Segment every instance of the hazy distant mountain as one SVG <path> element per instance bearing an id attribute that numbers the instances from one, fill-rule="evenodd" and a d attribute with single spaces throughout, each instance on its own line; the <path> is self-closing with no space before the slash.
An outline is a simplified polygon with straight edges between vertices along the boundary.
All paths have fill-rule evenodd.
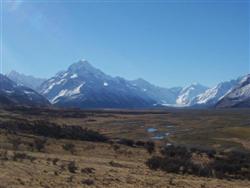
<path id="1" fill-rule="evenodd" d="M 196 97 L 200 94 L 204 92 L 208 89 L 207 87 L 197 83 L 193 83 L 195 84 L 191 84 L 191 85 L 186 87 L 181 90 L 176 100 L 176 105 L 179 106 L 190 106 L 195 97 Z"/>
<path id="2" fill-rule="evenodd" d="M 38 87 L 45 81 L 47 80 L 42 78 L 37 78 L 33 76 L 27 75 L 22 74 L 15 71 L 12 71 L 6 76 L 18 84 L 21 85 L 28 87 L 32 89 L 37 90 Z"/>
<path id="3" fill-rule="evenodd" d="M 51 102 L 57 106 L 68 107 L 91 108 L 126 108 L 145 107 L 149 107 L 156 103 L 156 101 L 145 94 L 142 90 L 131 83 L 131 82 L 119 77 L 112 77 L 95 68 L 88 62 L 84 60 L 80 60 L 80 61 L 71 65 L 66 71 L 62 71 L 57 74 L 53 77 L 49 79 L 42 84 L 39 89 L 40 93 L 47 97 Z"/>
<path id="4" fill-rule="evenodd" d="M 250 73 L 242 78 L 237 86 L 220 100 L 217 104 L 216 107 L 220 108 L 237 107 L 250 107 Z"/>
<path id="5" fill-rule="evenodd" d="M 175 102 L 182 88 L 181 87 L 169 88 L 165 88 L 156 86 L 142 79 L 139 79 L 131 81 L 132 84 L 137 87 L 148 96 L 152 98 L 157 101 L 158 104 L 166 105 L 170 105 L 175 104 Z"/>
<path id="6" fill-rule="evenodd" d="M 233 80 L 220 83 L 214 87 L 212 88 L 207 89 L 205 92 L 195 97 L 192 102 L 192 105 L 201 106 L 213 106 L 223 97 L 233 89 L 234 89 L 239 82 L 239 79 L 235 80 Z"/>
<path id="7" fill-rule="evenodd" d="M 35 91 L 27 87 L 18 85 L 7 77 L 1 74 L 0 75 L 0 105 L 6 105 L 8 106 L 13 105 L 32 106 L 47 106 L 50 104 L 49 101 Z"/>

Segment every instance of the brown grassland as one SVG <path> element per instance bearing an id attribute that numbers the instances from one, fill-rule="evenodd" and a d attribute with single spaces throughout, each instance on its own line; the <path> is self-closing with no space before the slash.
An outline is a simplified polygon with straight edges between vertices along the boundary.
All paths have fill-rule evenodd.
<path id="1" fill-rule="evenodd" d="M 23 108 L 6 108 L 0 110 L 0 188 L 11 187 L 49 187 L 53 188 L 58 187 L 143 187 L 182 187 L 205 188 L 226 187 L 237 188 L 250 187 L 250 181 L 246 179 L 224 179 L 200 177 L 192 175 L 168 173 L 160 170 L 152 170 L 146 165 L 146 161 L 152 156 L 159 154 L 160 148 L 168 144 L 200 148 L 211 148 L 217 151 L 225 152 L 235 150 L 245 152 L 250 152 L 250 109 L 212 110 L 177 110 L 173 109 L 159 110 L 114 110 L 38 109 Z M 56 137 L 39 134 L 35 134 L 26 130 L 7 128 L 18 124 L 42 126 L 42 124 L 51 124 L 63 127 L 74 126 L 98 132 L 111 140 L 104 142 L 90 141 L 65 137 Z M 145 148 L 136 146 L 130 147 L 116 142 L 122 138 L 137 141 L 144 141 L 153 140 L 156 145 L 155 153 L 149 154 Z M 198 156 L 193 156 L 193 160 L 205 162 L 206 158 Z"/>

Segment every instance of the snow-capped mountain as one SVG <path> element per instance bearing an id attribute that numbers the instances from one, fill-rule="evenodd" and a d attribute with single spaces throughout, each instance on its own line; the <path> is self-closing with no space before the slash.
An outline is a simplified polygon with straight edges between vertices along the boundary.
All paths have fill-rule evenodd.
<path id="1" fill-rule="evenodd" d="M 48 106 L 50 105 L 49 101 L 35 91 L 27 87 L 18 85 L 7 77 L 1 74 L 0 75 L 0 105 L 13 105 L 32 106 Z"/>
<path id="2" fill-rule="evenodd" d="M 19 73 L 15 71 L 12 71 L 6 75 L 7 77 L 17 83 L 17 84 L 25 86 L 30 88 L 34 90 L 38 90 L 36 89 L 47 79 L 37 78 L 32 76 Z"/>
<path id="3" fill-rule="evenodd" d="M 250 107 L 250 73 L 242 78 L 237 86 L 231 91 L 227 94 L 217 103 L 216 107 L 220 108 L 237 107 Z"/>
<path id="4" fill-rule="evenodd" d="M 32 76 L 27 76 L 13 71 L 7 75 L 18 83 L 13 82 L 5 76 L 1 75 L 3 82 L 0 89 L 0 103 L 32 104 L 34 103 L 37 105 L 49 104 L 47 100 L 33 90 L 25 86 L 35 88 L 53 104 L 57 106 L 64 107 L 95 108 L 138 108 L 158 106 L 187 107 L 211 107 L 216 105 L 218 107 L 227 107 L 250 106 L 250 101 L 249 97 L 250 89 L 249 83 L 250 75 L 233 80 L 220 83 L 214 87 L 208 88 L 200 84 L 195 83 L 183 88 L 179 87 L 169 88 L 158 87 L 142 79 L 129 81 L 119 77 L 113 77 L 106 74 L 92 66 L 87 60 L 81 60 L 71 65 L 66 71 L 61 71 L 51 78 L 47 80 L 36 78 Z"/>
<path id="5" fill-rule="evenodd" d="M 213 106 L 222 98 L 228 93 L 235 88 L 238 83 L 239 83 L 239 79 L 235 80 L 233 80 L 220 83 L 214 87 L 208 89 L 203 93 L 195 97 L 191 103 L 192 105 L 199 106 Z"/>
<path id="6" fill-rule="evenodd" d="M 208 88 L 202 85 L 197 83 L 194 83 L 189 86 L 183 88 L 180 92 L 176 100 L 176 106 L 190 106 L 194 98 L 198 95 L 206 91 Z"/>
<path id="7" fill-rule="evenodd" d="M 182 88 L 181 87 L 167 88 L 159 87 L 152 84 L 142 79 L 139 79 L 131 81 L 132 85 L 137 87 L 147 95 L 157 101 L 158 104 L 167 105 L 171 105 L 175 104 L 175 102 Z"/>
<path id="8" fill-rule="evenodd" d="M 87 60 L 81 60 L 76 63 L 72 64 L 66 71 L 62 71 L 57 74 L 53 77 L 49 79 L 42 84 L 39 89 L 40 93 L 42 94 L 54 104 L 57 106 L 68 107 L 91 108 L 124 108 L 143 107 L 147 107 L 151 106 L 157 102 L 148 96 L 144 94 L 144 92 L 125 79 L 118 77 L 112 77 L 93 67 Z"/>

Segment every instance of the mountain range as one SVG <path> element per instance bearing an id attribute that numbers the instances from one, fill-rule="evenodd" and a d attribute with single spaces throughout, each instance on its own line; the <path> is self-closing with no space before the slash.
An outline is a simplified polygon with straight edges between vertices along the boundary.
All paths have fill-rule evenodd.
<path id="1" fill-rule="evenodd" d="M 11 80 L 7 77 L 1 74 L 0 75 L 0 105 L 3 106 L 19 105 L 24 106 L 37 106 L 42 107 L 49 106 L 50 104 L 48 100 L 46 98 L 39 94 L 35 91 L 27 87 L 16 84 L 15 82 Z"/>
<path id="2" fill-rule="evenodd" d="M 19 87 L 24 86 L 32 88 L 49 100 L 54 105 L 60 107 L 96 108 L 141 108 L 159 106 L 184 107 L 216 107 L 220 108 L 225 107 L 241 107 L 245 105 L 245 99 L 247 100 L 250 95 L 249 88 L 249 75 L 232 80 L 219 83 L 219 84 L 211 88 L 209 88 L 198 83 L 194 83 L 183 88 L 181 87 L 167 88 L 156 86 L 143 79 L 129 80 L 119 77 L 113 77 L 106 74 L 100 70 L 94 67 L 87 60 L 81 60 L 69 66 L 67 70 L 58 72 L 56 75 L 48 79 L 42 79 L 29 76 L 13 71 L 6 76 L 15 81 Z M 232 99 L 235 103 L 231 104 Z M 239 101 L 241 105 L 237 105 Z"/>
<path id="3" fill-rule="evenodd" d="M 221 108 L 238 107 L 250 107 L 250 74 L 249 74 L 240 79 L 240 80 L 236 86 L 222 98 L 219 101 L 216 105 L 217 108 Z"/>
<path id="4" fill-rule="evenodd" d="M 50 100 L 50 102 L 56 106 L 65 107 L 93 108 L 139 108 L 151 106 L 155 101 L 151 98 L 146 95 L 140 90 L 128 81 L 122 78 L 118 77 L 112 77 L 93 67 L 86 61 L 82 60 L 78 62 L 71 65 L 66 71 L 62 71 L 46 81 L 40 86 L 39 91 L 40 93 Z"/>
<path id="5" fill-rule="evenodd" d="M 178 95 L 177 99 L 176 100 L 176 105 L 179 106 L 191 106 L 196 96 L 197 96 L 205 92 L 205 91 L 209 88 L 198 83 L 194 83 L 189 86 L 183 88 Z"/>
<path id="6" fill-rule="evenodd" d="M 7 74 L 7 77 L 19 85 L 22 85 L 30 88 L 34 90 L 37 90 L 40 85 L 45 81 L 47 80 L 42 78 L 37 78 L 33 76 L 29 75 L 25 75 L 17 72 L 15 71 L 11 71 L 11 72 Z"/>

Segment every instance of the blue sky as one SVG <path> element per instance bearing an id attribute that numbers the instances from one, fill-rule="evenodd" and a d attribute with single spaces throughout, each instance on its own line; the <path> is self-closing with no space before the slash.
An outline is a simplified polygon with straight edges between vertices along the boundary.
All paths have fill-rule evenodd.
<path id="1" fill-rule="evenodd" d="M 175 86 L 183 86 L 194 82 L 198 82 L 208 86 L 212 86 L 219 82 L 240 76 L 248 73 L 250 65 L 249 58 L 249 4 L 247 0 L 231 1 L 203 1 L 199 0 L 186 2 L 187 1 L 134 1 L 125 2 L 112 0 L 104 2 L 100 1 L 62 0 L 51 1 L 41 0 L 33 1 L 29 0 L 17 1 L 3 0 L 2 12 L 3 23 L 1 27 L 3 38 L 2 44 L 3 72 L 8 72 L 13 69 L 23 73 L 43 77 L 51 77 L 57 72 L 66 68 L 71 64 L 82 58 L 86 59 L 93 65 L 113 76 L 121 76 L 128 79 L 143 78 L 155 84 L 168 87 Z"/>

